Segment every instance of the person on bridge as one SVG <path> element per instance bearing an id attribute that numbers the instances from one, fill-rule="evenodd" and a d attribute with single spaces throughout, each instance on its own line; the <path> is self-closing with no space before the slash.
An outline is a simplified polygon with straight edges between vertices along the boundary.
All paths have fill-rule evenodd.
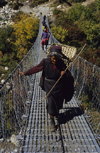
<path id="1" fill-rule="evenodd" d="M 43 32 L 45 28 L 47 31 L 47 27 L 48 28 L 46 23 L 45 22 L 42 28 Z"/>
<path id="2" fill-rule="evenodd" d="M 46 15 L 44 15 L 43 18 L 42 25 L 44 26 L 46 23 L 45 19 L 46 21 Z"/>
<path id="3" fill-rule="evenodd" d="M 41 48 L 42 46 L 42 49 L 45 44 L 47 47 L 48 44 L 49 36 L 50 36 L 45 28 L 44 30 L 41 37 L 42 41 L 41 42 Z"/>
<path id="4" fill-rule="evenodd" d="M 65 95 L 69 96 L 64 92 L 70 90 L 70 89 L 68 85 L 70 83 L 69 79 L 66 83 L 66 76 L 69 76 L 70 78 L 71 74 L 68 69 L 65 73 L 66 66 L 62 59 L 61 60 L 62 55 L 61 51 L 61 47 L 59 44 L 58 46 L 54 45 L 55 46 L 52 46 L 50 50 L 50 54 L 37 65 L 30 69 L 25 72 L 20 72 L 21 76 L 26 75 L 30 75 L 36 73 L 40 71 L 42 71 L 43 81 L 43 89 L 48 95 L 48 93 L 54 85 L 60 76 L 62 76 L 61 78 L 53 89 L 49 94 L 47 98 L 47 104 L 46 109 L 47 107 L 47 112 L 50 116 L 50 120 L 51 126 L 50 128 L 52 132 L 56 130 L 56 128 L 54 119 L 55 115 L 57 117 L 59 113 L 59 111 L 62 107 L 65 96 Z M 68 89 L 65 87 L 68 86 Z M 74 82 L 73 79 L 72 81 Z"/>

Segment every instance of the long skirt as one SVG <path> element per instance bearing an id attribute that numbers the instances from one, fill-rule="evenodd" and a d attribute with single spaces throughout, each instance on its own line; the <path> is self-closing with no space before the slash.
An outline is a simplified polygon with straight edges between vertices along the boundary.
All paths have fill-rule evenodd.
<path id="1" fill-rule="evenodd" d="M 47 101 L 47 111 L 50 115 L 57 116 L 59 112 L 59 109 L 63 108 L 62 107 L 64 98 L 63 97 L 63 92 L 62 88 L 63 90 L 62 84 L 62 80 L 60 80 L 56 85 L 49 95 L 48 94 Z M 47 95 L 48 93 L 55 83 L 57 81 L 53 80 L 45 79 L 44 82 L 44 86 L 46 93 Z"/>

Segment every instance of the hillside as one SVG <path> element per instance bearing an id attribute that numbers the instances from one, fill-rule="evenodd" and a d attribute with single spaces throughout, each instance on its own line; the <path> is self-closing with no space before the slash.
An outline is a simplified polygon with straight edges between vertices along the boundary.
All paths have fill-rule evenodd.
<path id="1" fill-rule="evenodd" d="M 3 45 L 0 45 L 0 68 L 1 72 L 0 75 L 0 80 L 5 79 L 8 75 L 16 66 L 20 61 L 21 59 L 21 55 L 20 58 L 16 55 L 16 50 L 11 48 L 11 44 L 9 44 L 9 40 L 13 40 L 15 38 L 12 34 L 13 28 L 9 28 L 10 24 L 12 26 L 15 21 L 14 16 L 16 16 L 16 14 L 26 14 L 31 17 L 32 16 L 33 16 L 37 19 L 39 19 L 39 16 L 42 11 L 43 16 L 44 15 L 48 15 L 51 30 L 54 36 L 60 41 L 62 39 L 56 34 L 59 33 L 59 27 L 62 32 L 62 29 L 68 30 L 68 36 L 65 37 L 65 40 L 61 41 L 61 43 L 65 43 L 65 44 L 77 47 L 78 51 L 79 51 L 82 46 L 86 43 L 87 43 L 87 52 L 84 52 L 82 55 L 83 58 L 100 67 L 100 57 L 99 36 L 100 31 L 99 28 L 100 21 L 99 18 L 99 8 L 97 11 L 97 9 L 99 5 L 95 5 L 95 0 L 80 0 L 81 1 L 78 5 L 79 0 L 73 0 L 69 0 L 65 2 L 59 3 L 59 0 L 51 0 L 47 1 L 45 0 L 45 3 L 42 3 L 42 0 L 41 1 L 42 4 L 35 3 L 34 4 L 32 0 L 31 1 L 21 0 L 17 2 L 19 2 L 18 9 L 16 9 L 15 4 L 15 0 L 13 4 L 10 0 L 6 0 L 5 6 L 1 5 L 0 10 L 0 21 L 2 24 L 1 31 L 7 32 L 7 38 L 3 39 L 5 38 L 0 37 L 0 41 L 4 43 L 5 42 L 7 42 Z M 29 46 L 27 51 L 28 51 L 30 46 L 35 42 L 31 40 L 30 39 L 31 43 Z M 6 26 L 8 26 L 8 30 L 2 30 L 3 27 L 5 29 Z M 75 15 L 72 19 L 72 17 L 76 13 L 77 18 L 75 20 Z M 74 12 L 73 15 L 71 14 L 71 10 L 75 11 Z M 5 67 L 8 67 L 8 70 L 5 70 Z M 88 14 L 84 16 L 85 12 Z M 70 15 L 68 16 L 69 11 Z M 78 17 L 77 15 L 78 13 L 79 15 Z M 6 48 L 3 47 L 5 46 Z"/>

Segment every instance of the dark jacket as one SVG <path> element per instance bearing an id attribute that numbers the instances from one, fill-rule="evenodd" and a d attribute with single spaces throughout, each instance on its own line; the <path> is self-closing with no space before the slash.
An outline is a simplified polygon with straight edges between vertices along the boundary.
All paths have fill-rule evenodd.
<path id="1" fill-rule="evenodd" d="M 64 98 L 66 99 L 66 101 L 72 100 L 71 99 L 73 95 L 74 90 L 73 86 L 74 80 L 70 72 L 67 70 L 66 72 L 58 82 L 54 88 L 53 89 L 48 96 L 47 109 L 48 113 L 52 115 L 57 115 L 59 111 L 62 107 Z M 59 60 L 56 64 L 56 66 L 52 65 L 51 60 L 49 58 L 45 58 L 47 59 L 44 59 L 36 66 L 32 68 L 25 72 L 23 73 L 26 75 L 28 75 L 39 72 L 39 71 L 43 71 L 43 77 L 44 89 L 46 92 L 47 95 L 48 93 L 55 84 L 58 79 L 60 76 L 61 71 L 64 71 L 66 67 L 66 66 L 62 60 Z"/>

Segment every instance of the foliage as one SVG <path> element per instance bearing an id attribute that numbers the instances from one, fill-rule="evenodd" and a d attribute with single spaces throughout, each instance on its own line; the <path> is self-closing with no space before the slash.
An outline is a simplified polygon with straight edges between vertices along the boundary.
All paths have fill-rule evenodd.
<path id="1" fill-rule="evenodd" d="M 89 109 L 92 105 L 92 103 L 89 98 L 88 95 L 87 96 L 84 92 L 81 99 L 82 101 L 81 107 L 82 105 L 85 110 L 86 108 Z"/>
<path id="2" fill-rule="evenodd" d="M 10 7 L 14 9 L 14 10 L 18 10 L 20 6 L 23 6 L 23 2 L 26 0 L 14 0 L 10 1 L 8 0 L 9 2 Z"/>
<path id="3" fill-rule="evenodd" d="M 81 56 L 83 56 L 81 57 L 92 63 L 95 65 L 98 65 L 100 68 L 100 49 L 95 49 L 97 48 L 91 49 L 92 48 L 87 48 L 86 51 L 83 52 Z"/>
<path id="4" fill-rule="evenodd" d="M 10 93 L 9 97 L 7 94 L 4 99 L 5 101 L 4 100 L 3 105 L 4 117 L 3 115 L 4 125 L 5 130 L 6 134 L 5 132 L 6 136 L 8 133 L 11 134 L 8 132 L 12 131 L 11 132 L 14 130 L 15 126 L 15 121 L 14 110 L 12 100 L 12 96 Z"/>
<path id="5" fill-rule="evenodd" d="M 96 8 L 97 6 L 97 10 L 100 10 L 100 0 L 96 0 L 95 3 Z"/>
<path id="6" fill-rule="evenodd" d="M 100 29 L 98 25 L 95 25 L 94 21 L 90 19 L 91 20 L 87 20 L 80 22 L 78 22 L 78 26 L 83 29 L 84 32 L 87 36 L 87 40 L 91 42 L 91 44 L 93 40 L 97 38 L 98 40 L 97 36 L 100 36 L 96 34 L 98 34 L 98 31 L 100 34 Z"/>
<path id="7" fill-rule="evenodd" d="M 2 18 L 0 16 L 0 21 L 2 21 Z"/>
<path id="8" fill-rule="evenodd" d="M 93 46 L 97 46 L 99 43 L 100 32 L 99 23 L 96 22 L 96 8 L 95 10 L 92 6 L 93 10 L 89 7 L 85 7 L 80 4 L 76 4 L 78 5 L 73 6 L 73 8 L 68 11 L 68 18 L 69 18 L 75 23 L 73 24 L 77 24 L 79 28 L 81 28 L 84 32 L 87 37 L 86 40 L 91 44 L 93 44 Z M 81 13 L 81 17 L 80 15 Z"/>
<path id="9" fill-rule="evenodd" d="M 67 45 L 77 46 L 75 47 L 80 46 L 81 42 L 83 43 L 86 38 L 86 36 L 81 28 L 80 29 L 77 25 L 73 25 L 73 23 L 70 19 L 69 20 L 67 15 L 66 12 L 60 11 L 62 10 L 54 9 L 54 10 L 53 14 L 54 13 L 56 17 L 54 18 L 56 18 L 55 23 L 56 26 L 60 26 L 59 25 L 61 26 L 68 31 L 68 35 L 66 39 Z M 55 36 L 56 38 L 56 35 Z"/>
<path id="10" fill-rule="evenodd" d="M 56 9 L 56 7 L 53 11 L 54 16 L 55 15 L 57 15 L 61 13 L 63 12 L 59 9 Z"/>
<path id="11" fill-rule="evenodd" d="M 74 22 L 78 20 L 79 18 L 80 20 L 80 16 L 85 9 L 83 5 L 82 7 L 82 5 L 78 3 L 78 4 L 75 5 L 71 7 L 71 10 L 70 8 L 67 15 L 68 17 L 68 19 L 72 20 Z"/>
<path id="12" fill-rule="evenodd" d="M 4 55 L 4 53 L 6 53 L 10 52 L 10 46 L 9 37 L 11 36 L 13 29 L 12 27 L 7 27 L 7 29 L 0 28 L 0 49 Z"/>
<path id="13" fill-rule="evenodd" d="M 38 19 L 34 19 L 31 17 L 30 16 L 21 14 L 21 16 L 20 14 L 16 20 L 16 22 L 13 27 L 14 27 L 14 31 L 13 34 L 15 37 L 15 41 L 12 41 L 13 46 L 15 49 L 17 53 L 17 57 L 20 61 L 22 59 L 31 47 L 37 35 L 39 26 L 39 21 Z"/>
<path id="14" fill-rule="evenodd" d="M 74 2 L 83 2 L 87 0 L 85 0 L 71 0 Z"/>
<path id="15" fill-rule="evenodd" d="M 17 12 L 15 17 L 13 17 L 13 20 L 15 23 L 14 27 L 12 26 L 5 29 L 1 28 L 0 31 L 0 68 L 5 66 L 7 66 L 9 68 L 8 71 L 2 70 L 0 69 L 0 76 L 2 73 L 6 74 L 2 77 L 1 75 L 0 78 L 6 79 L 9 73 L 10 75 L 11 71 L 13 71 L 20 61 L 29 50 L 33 44 L 37 35 L 38 31 L 38 29 L 39 23 L 37 19 L 33 19 L 33 17 L 28 16 L 21 12 L 18 13 Z M 21 34 L 20 33 L 23 33 L 23 38 L 25 37 L 25 43 L 27 44 L 22 44 Z M 20 49 L 19 51 L 17 42 L 19 41 L 19 45 Z M 22 21 L 23 24 L 22 25 L 20 21 Z M 19 35 L 17 35 L 17 33 L 18 31 L 19 33 Z M 17 31 L 16 33 L 15 28 L 15 26 Z M 28 21 L 25 23 L 26 19 Z M 18 26 L 20 28 L 17 30 Z M 24 36 L 26 35 L 26 37 Z M 25 51 L 24 49 L 25 47 Z M 21 31 L 22 30 L 24 31 Z M 23 52 L 20 52 L 21 51 Z"/>
<path id="16" fill-rule="evenodd" d="M 95 22 L 99 24 L 100 22 L 100 11 L 98 10 L 93 13 L 93 17 L 95 21 Z"/>
<path id="17" fill-rule="evenodd" d="M 89 19 L 89 20 L 93 18 L 93 10 L 89 7 L 85 7 L 83 13 L 82 11 L 82 15 L 84 12 L 84 17 L 85 19 Z"/>
<path id="18" fill-rule="evenodd" d="M 63 43 L 67 42 L 66 41 L 66 39 L 68 35 L 68 30 L 67 30 L 60 26 L 56 27 L 56 26 L 52 28 L 51 29 L 52 33 L 55 37 L 56 34 L 57 41 L 58 40 Z"/>
<path id="19" fill-rule="evenodd" d="M 9 59 L 7 54 L 4 54 L 3 58 L 2 56 L 2 63 L 3 61 L 5 65 L 6 65 Z"/>
<path id="20" fill-rule="evenodd" d="M 56 9 L 55 8 L 53 12 L 54 14 L 56 19 L 55 22 L 56 27 L 60 25 L 61 27 L 69 31 L 68 32 L 67 41 L 66 41 L 68 45 L 71 45 L 79 48 L 85 43 L 87 43 L 87 53 L 83 53 L 82 56 L 85 59 L 94 64 L 98 66 L 100 66 L 100 56 L 99 52 L 100 40 L 100 9 L 99 11 L 100 0 L 98 0 L 96 1 L 90 5 L 86 6 L 84 6 L 79 3 L 78 3 L 74 5 L 66 12 Z M 55 36 L 57 39 L 56 35 Z M 70 2 L 72 2 L 71 0 Z"/>
<path id="21" fill-rule="evenodd" d="M 4 69 L 0 70 L 0 76 L 3 72 L 5 75 L 3 77 L 4 80 L 8 75 L 15 67 L 16 65 L 17 67 L 18 62 L 15 62 L 16 55 L 14 51 L 13 49 L 12 51 L 12 46 L 10 42 L 12 39 L 12 37 L 13 27 L 8 27 L 5 29 L 1 28 L 0 31 L 0 48 L 1 52 L 0 53 L 1 53 L 0 60 L 0 67 L 8 66 L 9 68 L 9 70 L 8 71 L 2 70 Z M 2 75 L 0 78 L 2 79 Z"/>
<path id="22" fill-rule="evenodd" d="M 14 23 L 18 23 L 21 19 L 22 16 L 27 15 L 21 11 L 18 11 L 13 17 L 12 15 L 12 20 Z"/>
<path id="23" fill-rule="evenodd" d="M 43 3 L 47 2 L 49 0 L 31 0 L 31 2 L 30 7 L 34 7 Z"/>

